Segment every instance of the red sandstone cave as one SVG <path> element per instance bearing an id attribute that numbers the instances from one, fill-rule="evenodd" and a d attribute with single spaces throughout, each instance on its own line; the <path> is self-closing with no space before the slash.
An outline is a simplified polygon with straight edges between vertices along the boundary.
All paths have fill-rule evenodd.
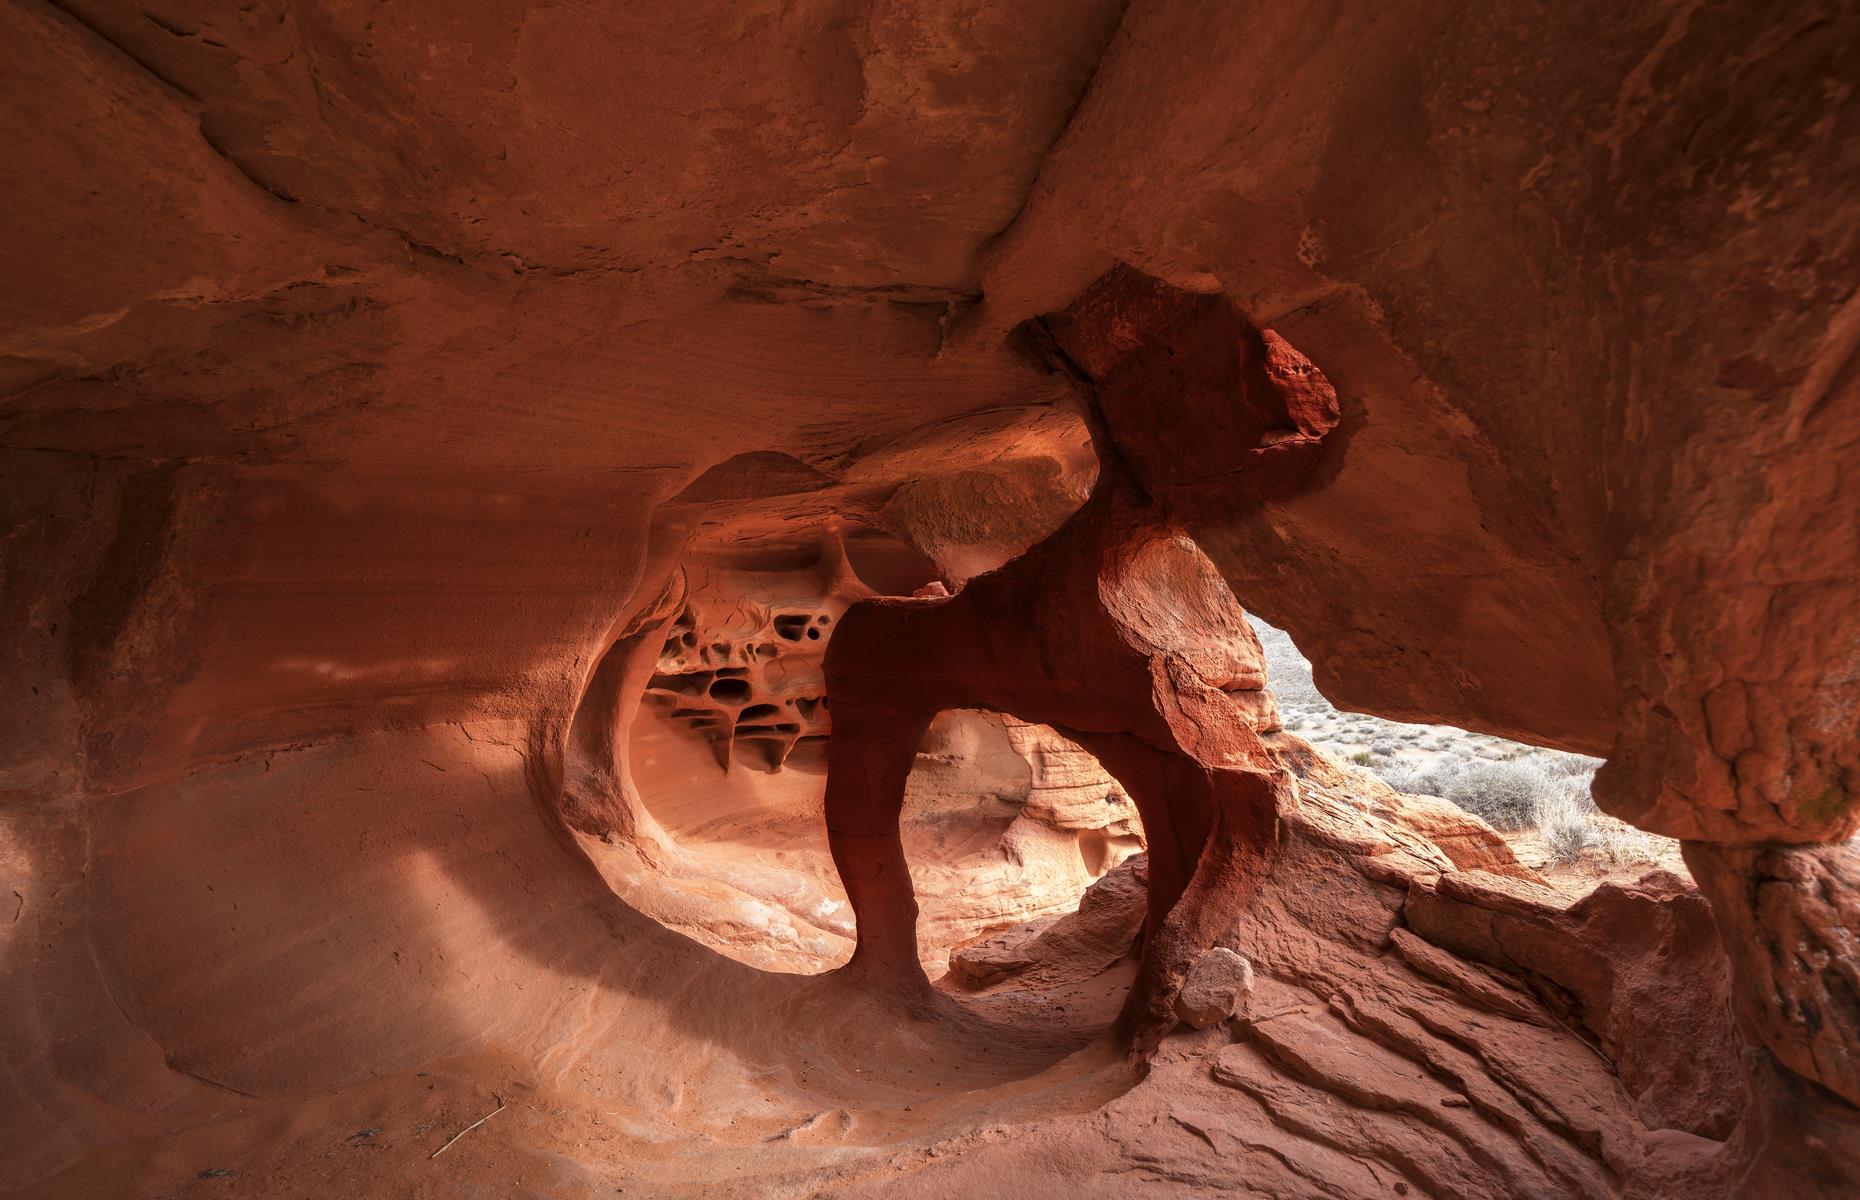
<path id="1" fill-rule="evenodd" d="M 0 1195 L 27 1197 L 694 1197 L 1850 1198 L 1860 1194 L 1860 405 L 1860 12 L 1829 2 L 1263 5 L 1182 0 L 693 0 L 614 5 L 523 0 L 10 0 L 1 8 L 0 543 Z"/>

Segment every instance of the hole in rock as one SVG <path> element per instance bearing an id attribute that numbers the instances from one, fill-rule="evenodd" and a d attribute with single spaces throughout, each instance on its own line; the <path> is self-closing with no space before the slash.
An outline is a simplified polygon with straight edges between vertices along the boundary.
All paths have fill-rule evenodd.
<path id="1" fill-rule="evenodd" d="M 704 694 L 713 676 L 711 672 L 694 672 L 687 674 L 659 674 L 652 677 L 648 685 L 648 693 L 667 693 L 677 696 L 694 697 Z"/>
<path id="2" fill-rule="evenodd" d="M 749 723 L 739 722 L 736 728 L 737 735 L 741 737 L 762 734 L 772 735 L 793 734 L 798 732 L 799 728 L 798 724 L 790 722 L 767 722 Z"/>
<path id="3" fill-rule="evenodd" d="M 720 677 L 710 684 L 707 692 L 713 699 L 724 700 L 742 700 L 751 695 L 751 686 L 747 680 L 731 677 Z"/>
<path id="4" fill-rule="evenodd" d="M 1653 867 L 1690 879 L 1677 841 L 1641 830 L 1597 809 L 1591 790 L 1600 759 L 1437 724 L 1406 723 L 1337 708 L 1315 687 L 1312 664 L 1288 633 L 1250 616 L 1265 654 L 1270 689 L 1276 698 L 1283 729 L 1401 793 L 1445 800 L 1491 824 L 1521 864 L 1538 871 L 1546 882 L 1573 898 L 1585 895 L 1604 880 L 1632 880 Z"/>
<path id="5" fill-rule="evenodd" d="M 622 839 L 588 846 L 621 896 L 653 918 L 733 958 L 768 970 L 813 973 L 847 961 L 853 945 L 853 918 L 827 848 L 822 812 L 830 728 L 822 664 L 827 642 L 807 636 L 856 601 L 875 594 L 907 594 L 936 574 L 928 562 L 894 538 L 866 530 L 816 530 L 809 536 L 768 543 L 699 546 L 681 564 L 683 602 L 669 626 L 685 633 L 653 643 L 660 653 L 625 738 L 633 788 L 650 824 L 645 852 Z"/>
<path id="6" fill-rule="evenodd" d="M 815 973 L 846 962 L 853 948 L 854 921 L 826 843 L 823 808 L 831 724 L 822 663 L 836 618 L 850 603 L 879 591 L 851 566 L 855 558 L 891 587 L 914 591 L 934 576 L 929 566 L 865 537 L 843 554 L 695 554 L 684 565 L 688 591 L 672 627 L 693 630 L 696 652 L 680 637 L 653 641 L 660 654 L 627 736 L 633 787 L 665 843 L 650 865 L 627 845 L 589 842 L 591 851 L 625 899 L 649 915 L 739 961 L 769 970 Z M 1110 967 L 1127 957 L 1143 917 L 1142 852 L 1144 838 L 1134 805 L 1091 755 L 1048 729 L 989 712 L 944 712 L 931 724 L 908 784 L 902 832 L 920 903 L 920 949 L 926 973 L 957 992 L 1042 986 L 1096 989 L 1113 1009 L 1129 981 Z M 1057 958 L 1042 935 L 1058 921 L 1076 918 L 1086 888 L 1108 877 L 1091 936 Z M 1075 1013 L 1095 1012 L 1081 991 L 1070 1005 Z M 1104 958 L 1081 967 L 1079 944 Z"/>
<path id="7" fill-rule="evenodd" d="M 918 948 L 927 973 L 952 992 L 985 992 L 1012 1007 L 1029 1007 L 1067 1025 L 1111 1020 L 1137 968 L 1134 951 L 1146 914 L 1145 834 L 1134 802 L 1091 753 L 1049 727 L 992 712 L 952 709 L 937 715 L 924 736 L 906 788 L 900 832 L 919 904 Z"/>

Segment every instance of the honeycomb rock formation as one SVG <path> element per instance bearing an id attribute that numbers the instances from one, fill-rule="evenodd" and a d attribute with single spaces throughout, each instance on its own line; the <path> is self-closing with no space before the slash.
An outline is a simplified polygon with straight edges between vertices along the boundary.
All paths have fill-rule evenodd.
<path id="1" fill-rule="evenodd" d="M 766 770 L 779 769 L 802 739 L 825 737 L 831 731 L 820 664 L 834 621 L 850 603 L 873 593 L 848 566 L 841 543 L 831 535 L 813 575 L 819 595 L 775 595 L 747 580 L 709 579 L 694 586 L 686 574 L 685 604 L 667 628 L 655 671 L 645 685 L 646 700 L 666 706 L 672 719 L 682 722 L 711 742 L 724 767 L 745 758 Z"/>
<path id="2" fill-rule="evenodd" d="M 1159 0 L 823 0 L 579 6 L 518 0 L 17 0 L 0 7 L 0 252 L 0 1192 L 25 1196 L 804 1195 L 1849 1197 L 1860 1192 L 1859 832 L 1860 590 L 1860 12 L 1816 1 L 1294 6 Z M 1682 841 L 1689 874 L 1618 875 L 1581 898 L 1552 889 L 1475 818 L 1380 787 L 1280 730 L 1245 612 L 1290 633 L 1336 705 L 1604 757 L 1595 798 L 1615 818 Z M 1174 1020 L 1173 993 L 1212 948 L 1245 955 L 1255 979 L 1241 1017 L 1195 1032 Z"/>

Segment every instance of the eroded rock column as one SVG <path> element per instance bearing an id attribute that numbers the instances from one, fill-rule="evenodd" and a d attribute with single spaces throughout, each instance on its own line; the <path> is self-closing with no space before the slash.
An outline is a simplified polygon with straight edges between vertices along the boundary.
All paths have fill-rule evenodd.
<path id="1" fill-rule="evenodd" d="M 1233 912 L 1274 847 L 1279 807 L 1290 798 L 1289 776 L 1274 765 L 1254 730 L 1255 715 L 1266 711 L 1261 651 L 1236 600 L 1201 551 L 1156 511 L 1118 462 L 1111 460 L 1086 506 L 1052 537 L 953 596 L 869 600 L 848 610 L 826 656 L 826 675 L 835 724 L 825 811 L 833 853 L 858 918 L 859 946 L 851 968 L 910 987 L 924 985 L 916 950 L 915 905 L 897 821 L 914 752 L 931 718 L 943 709 L 978 706 L 1051 726 L 1093 752 L 1135 800 L 1150 842 L 1148 952 L 1126 1013 L 1147 1030 L 1160 1027 L 1180 977 L 1225 925 L 1202 914 Z"/>

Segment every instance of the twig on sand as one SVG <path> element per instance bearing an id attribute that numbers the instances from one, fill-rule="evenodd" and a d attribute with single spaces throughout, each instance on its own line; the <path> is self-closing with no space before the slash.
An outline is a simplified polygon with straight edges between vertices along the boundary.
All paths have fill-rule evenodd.
<path id="1" fill-rule="evenodd" d="M 493 1098 L 498 1101 L 497 1108 L 461 1130 L 431 1155 L 428 1160 L 435 1159 L 468 1133 L 482 1125 L 506 1107 L 500 1095 L 494 1093 Z"/>

